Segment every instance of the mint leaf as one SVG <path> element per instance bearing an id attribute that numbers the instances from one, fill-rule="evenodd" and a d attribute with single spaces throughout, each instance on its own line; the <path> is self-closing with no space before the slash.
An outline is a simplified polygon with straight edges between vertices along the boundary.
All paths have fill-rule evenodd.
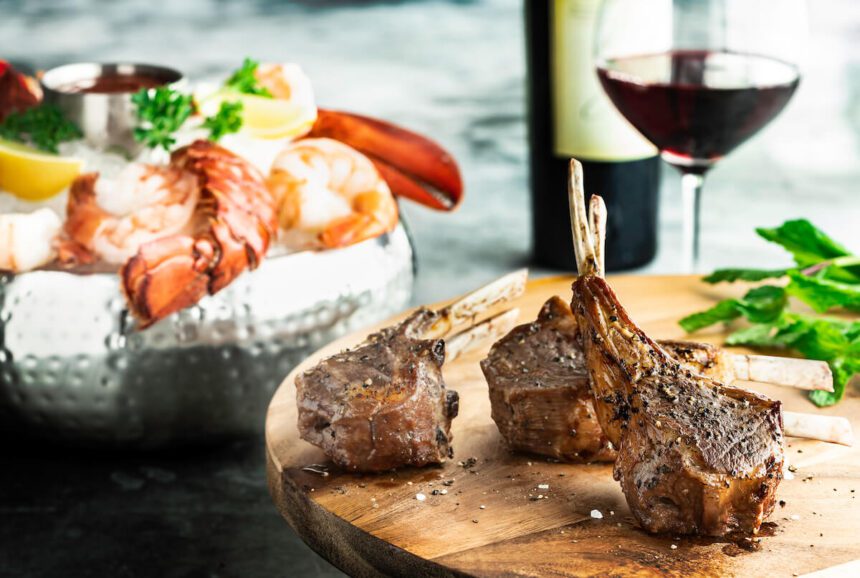
<path id="1" fill-rule="evenodd" d="M 680 326 L 687 332 L 693 332 L 720 322 L 726 322 L 740 317 L 739 301 L 735 299 L 728 299 L 719 302 L 714 306 L 704 311 L 692 314 L 682 318 L 679 322 Z"/>
<path id="2" fill-rule="evenodd" d="M 789 220 L 776 228 L 756 228 L 758 235 L 771 242 L 781 245 L 793 255 L 796 263 L 801 267 L 806 267 L 828 259 L 850 255 L 848 250 L 805 219 Z"/>
<path id="3" fill-rule="evenodd" d="M 755 323 L 765 323 L 777 320 L 788 302 L 784 288 L 767 285 L 750 290 L 742 299 L 730 299 L 724 300 L 708 310 L 690 315 L 680 320 L 679 324 L 688 332 L 692 332 L 722 321 L 729 321 L 743 316 Z"/>
<path id="4" fill-rule="evenodd" d="M 805 219 L 787 221 L 777 228 L 760 228 L 756 231 L 762 238 L 780 245 L 791 253 L 797 266 L 793 268 L 774 270 L 746 269 L 724 269 L 716 271 L 703 279 L 709 283 L 744 281 L 756 281 L 787 276 L 790 282 L 784 289 L 767 285 L 750 291 L 742 299 L 726 299 L 708 310 L 690 315 L 680 321 L 680 325 L 689 332 L 720 322 L 745 317 L 751 324 L 732 333 L 725 341 L 729 345 L 790 349 L 808 358 L 828 362 L 834 376 L 834 392 L 814 391 L 809 394 L 810 400 L 818 406 L 832 405 L 841 399 L 850 380 L 860 372 L 860 321 L 814 317 L 786 311 L 788 296 L 796 297 L 820 313 L 836 308 L 860 311 L 860 259 Z"/>
<path id="5" fill-rule="evenodd" d="M 754 347 L 766 347 L 770 348 L 786 346 L 786 340 L 780 336 L 781 323 L 777 322 L 770 324 L 758 324 L 743 328 L 736 331 L 729 335 L 726 340 L 726 344 L 731 345 L 740 345 Z"/>
<path id="6" fill-rule="evenodd" d="M 853 377 L 860 372 L 860 321 L 848 321 L 839 319 L 819 318 L 790 313 L 786 313 L 774 323 L 754 325 L 735 332 L 727 338 L 726 343 L 730 345 L 742 345 L 756 347 L 779 347 L 795 351 L 810 359 L 815 359 L 827 362 L 831 368 L 834 378 L 834 392 L 816 391 L 810 392 L 809 399 L 815 404 L 821 407 L 834 404 L 842 399 L 847 385 Z"/>
<path id="7" fill-rule="evenodd" d="M 826 270 L 812 277 L 804 275 L 798 271 L 789 272 L 790 282 L 786 289 L 788 293 L 806 303 L 816 311 L 822 313 L 834 308 L 841 307 L 852 310 L 860 311 L 860 286 L 833 280 L 826 278 Z"/>
<path id="8" fill-rule="evenodd" d="M 784 277 L 789 270 L 786 269 L 763 270 L 757 269 L 720 269 L 715 271 L 711 274 L 703 278 L 704 282 L 712 284 L 723 282 L 747 281 L 752 282 L 768 279 Z"/>

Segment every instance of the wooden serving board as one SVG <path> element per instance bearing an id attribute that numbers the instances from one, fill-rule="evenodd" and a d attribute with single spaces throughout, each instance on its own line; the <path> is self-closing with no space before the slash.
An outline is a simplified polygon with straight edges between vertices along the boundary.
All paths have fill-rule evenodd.
<path id="1" fill-rule="evenodd" d="M 491 419 L 486 383 L 478 365 L 485 351 L 467 355 L 443 368 L 448 387 L 460 393 L 460 416 L 453 421 L 455 457 L 442 466 L 373 475 L 347 474 L 331 466 L 327 476 L 302 469 L 313 464 L 329 464 L 320 450 L 299 439 L 296 423 L 294 376 L 324 357 L 363 340 L 369 331 L 345 337 L 313 355 L 287 377 L 270 404 L 266 427 L 269 485 L 275 503 L 286 520 L 312 548 L 347 573 L 357 576 L 652 576 L 789 576 L 807 573 L 860 559 L 860 449 L 789 439 L 787 458 L 797 469 L 793 478 L 782 481 L 777 496 L 786 502 L 773 513 L 757 551 L 748 551 L 727 540 L 648 535 L 639 529 L 631 517 L 618 483 L 612 480 L 611 465 L 569 465 L 508 451 Z M 683 338 L 676 320 L 742 288 L 709 287 L 694 277 L 624 277 L 609 280 L 633 318 L 654 338 Z M 800 391 L 758 386 L 760 391 L 783 400 L 789 410 L 848 416 L 860 433 L 860 397 L 849 397 L 834 408 L 817 411 Z M 572 278 L 555 278 L 529 282 L 526 294 L 514 304 L 520 308 L 522 323 L 533 319 L 544 300 L 555 294 L 569 297 Z M 697 337 L 719 344 L 723 335 L 715 331 Z M 602 520 L 589 515 L 598 509 Z"/>

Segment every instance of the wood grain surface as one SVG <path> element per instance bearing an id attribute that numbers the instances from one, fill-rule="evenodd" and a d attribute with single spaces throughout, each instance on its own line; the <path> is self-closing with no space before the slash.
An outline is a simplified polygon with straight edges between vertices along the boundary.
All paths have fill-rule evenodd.
<path id="1" fill-rule="evenodd" d="M 266 426 L 269 487 L 280 513 L 310 546 L 334 564 L 353 576 L 655 576 L 793 576 L 860 559 L 860 450 L 788 438 L 787 459 L 796 471 L 777 490 L 785 506 L 778 506 L 763 531 L 761 541 L 746 549 L 729 540 L 647 535 L 635 525 L 609 465 L 570 465 L 508 451 L 491 419 L 487 387 L 478 363 L 486 351 L 469 354 L 444 367 L 447 386 L 460 394 L 460 414 L 453 425 L 455 457 L 442 466 L 373 475 L 348 474 L 328 465 L 328 476 L 306 470 L 306 466 L 328 463 L 321 451 L 298 438 L 293 377 L 323 357 L 363 340 L 368 331 L 346 337 L 317 352 L 287 377 L 270 404 Z M 694 277 L 623 277 L 609 279 L 635 321 L 654 338 L 682 338 L 677 319 L 743 289 L 707 286 Z M 800 391 L 750 384 L 752 388 L 785 401 L 785 409 L 850 417 L 855 430 L 860 431 L 860 399 L 853 393 L 836 407 L 817 411 Z M 516 301 L 523 322 L 533 319 L 542 303 L 554 293 L 569 298 L 572 278 L 554 278 L 530 282 L 526 294 Z M 700 340 L 719 343 L 725 335 L 716 330 L 697 335 Z M 603 518 L 591 517 L 595 509 Z"/>

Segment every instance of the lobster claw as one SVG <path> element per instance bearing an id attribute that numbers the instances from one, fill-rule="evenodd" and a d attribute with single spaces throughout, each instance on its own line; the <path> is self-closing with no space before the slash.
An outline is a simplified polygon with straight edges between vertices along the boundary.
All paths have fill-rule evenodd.
<path id="1" fill-rule="evenodd" d="M 307 136 L 330 138 L 344 143 L 363 153 L 372 160 L 394 195 L 411 199 L 433 209 L 449 211 L 457 207 L 463 197 L 463 187 L 459 169 L 452 156 L 436 143 L 411 131 L 380 120 L 356 114 L 319 109 L 316 123 Z"/>

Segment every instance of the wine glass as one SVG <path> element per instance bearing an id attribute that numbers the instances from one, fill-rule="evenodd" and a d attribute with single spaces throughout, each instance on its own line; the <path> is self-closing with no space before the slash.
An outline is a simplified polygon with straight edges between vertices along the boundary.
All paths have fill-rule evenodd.
<path id="1" fill-rule="evenodd" d="M 700 198 L 705 174 L 715 163 L 767 124 L 783 109 L 799 85 L 800 62 L 805 53 L 806 13 L 804 0 L 603 0 L 598 17 L 595 39 L 595 59 L 598 77 L 610 99 L 626 119 L 660 150 L 663 159 L 682 172 L 684 267 L 690 273 L 699 267 Z"/>

